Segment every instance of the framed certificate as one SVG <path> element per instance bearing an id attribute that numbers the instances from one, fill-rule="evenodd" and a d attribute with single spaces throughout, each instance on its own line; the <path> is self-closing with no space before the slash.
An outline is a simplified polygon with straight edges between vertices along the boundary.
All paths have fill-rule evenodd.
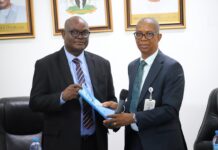
<path id="1" fill-rule="evenodd" d="M 111 4 L 110 0 L 51 0 L 52 2 L 53 17 L 54 31 L 54 35 L 60 34 L 62 29 L 64 28 L 64 24 L 67 19 L 72 16 L 79 16 L 81 17 L 88 22 L 90 29 L 91 32 L 101 32 L 112 31 L 112 21 Z"/>
<path id="2" fill-rule="evenodd" d="M 25 38 L 33 38 L 34 36 L 34 28 L 33 23 L 34 25 L 33 12 L 33 1 L 31 0 L 4 0 L 4 1 L 0 3 L 0 39 L 6 39 Z"/>
<path id="3" fill-rule="evenodd" d="M 151 17 L 156 19 L 160 24 L 160 28 L 163 29 L 184 28 L 185 28 L 185 11 L 184 4 L 185 6 L 184 0 L 125 0 L 125 29 L 128 30 L 134 30 L 137 23 L 141 18 L 147 17 Z"/>

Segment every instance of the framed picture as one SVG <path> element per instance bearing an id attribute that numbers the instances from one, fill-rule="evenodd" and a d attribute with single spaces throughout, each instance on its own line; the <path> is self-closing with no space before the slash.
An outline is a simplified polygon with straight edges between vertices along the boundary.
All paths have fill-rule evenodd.
<path id="1" fill-rule="evenodd" d="M 33 1 L 31 0 L 2 0 L 4 1 L 0 1 L 0 39 L 6 39 L 25 38 L 33 38 L 34 36 L 34 30 L 33 7 Z"/>
<path id="2" fill-rule="evenodd" d="M 90 29 L 91 32 L 101 32 L 112 31 L 112 21 L 111 4 L 110 0 L 52 0 L 53 19 L 54 25 L 54 35 L 60 34 L 64 27 L 64 24 L 67 19 L 72 16 L 79 16 L 81 17 L 88 22 Z"/>
<path id="3" fill-rule="evenodd" d="M 156 19 L 160 24 L 160 28 L 163 29 L 184 28 L 185 28 L 185 6 L 184 0 L 125 0 L 125 25 L 126 30 L 134 30 L 137 23 L 141 18 L 146 17 L 151 17 Z"/>

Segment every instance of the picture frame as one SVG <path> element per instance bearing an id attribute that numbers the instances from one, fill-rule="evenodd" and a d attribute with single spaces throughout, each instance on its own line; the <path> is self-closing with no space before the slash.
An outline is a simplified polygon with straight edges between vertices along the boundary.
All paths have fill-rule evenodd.
<path id="1" fill-rule="evenodd" d="M 73 16 L 79 16 L 86 20 L 89 25 L 90 31 L 91 32 L 109 32 L 113 31 L 112 15 L 111 8 L 111 0 L 51 0 L 52 4 L 53 23 L 54 35 L 60 35 L 62 30 L 63 30 L 65 21 L 70 17 Z"/>
<path id="2" fill-rule="evenodd" d="M 186 27 L 185 20 L 185 0 L 125 0 L 125 30 L 128 31 L 134 30 L 137 23 L 141 18 L 147 17 L 151 17 L 156 19 L 160 24 L 160 29 L 173 29 L 184 28 Z"/>
<path id="3" fill-rule="evenodd" d="M 0 11 L 0 39 L 11 39 L 30 38 L 34 38 L 34 27 L 33 8 L 33 0 L 11 0 L 9 1 L 5 1 L 5 4 L 0 5 L 2 8 Z M 7 5 L 7 9 L 6 7 Z"/>

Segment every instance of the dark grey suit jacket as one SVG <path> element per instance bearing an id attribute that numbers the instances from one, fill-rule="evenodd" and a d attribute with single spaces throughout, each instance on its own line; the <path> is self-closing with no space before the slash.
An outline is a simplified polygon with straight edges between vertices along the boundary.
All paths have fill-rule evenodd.
<path id="1" fill-rule="evenodd" d="M 185 150 L 187 149 L 186 145 L 182 131 L 180 122 L 179 117 L 179 112 L 183 97 L 185 80 L 184 82 L 184 75 L 182 67 L 178 62 L 171 58 L 165 55 L 160 51 L 154 61 L 146 78 L 142 89 L 136 114 L 137 122 L 139 129 L 139 134 L 141 142 L 143 146 L 144 150 Z M 140 59 L 137 59 L 130 63 L 128 68 L 129 80 L 129 94 L 127 104 L 127 110 L 129 110 L 131 99 L 133 84 L 137 70 L 139 65 Z M 144 105 L 144 100 L 149 98 L 150 95 L 148 89 L 150 86 L 154 89 L 153 93 L 153 97 L 156 101 L 155 109 L 146 111 L 143 111 Z M 128 140 L 130 126 L 127 126 L 125 131 L 126 135 L 125 143 L 132 142 Z"/>
<path id="2" fill-rule="evenodd" d="M 35 111 L 44 112 L 45 116 L 43 138 L 43 150 L 80 150 L 80 120 L 81 110 L 79 100 L 77 99 L 69 101 L 62 105 L 60 105 L 60 96 L 62 91 L 70 84 L 74 83 L 67 60 L 65 53 L 63 47 L 61 50 L 45 57 L 37 61 L 35 65 L 35 69 L 30 99 L 30 108 Z M 113 84 L 110 66 L 110 62 L 101 57 L 91 53 L 85 51 L 85 55 L 92 84 L 95 97 L 101 101 L 112 100 L 116 101 Z M 99 114 L 95 113 L 96 115 L 96 129 L 98 150 L 107 150 L 108 145 L 107 142 L 107 129 L 103 125 L 103 118 Z"/>

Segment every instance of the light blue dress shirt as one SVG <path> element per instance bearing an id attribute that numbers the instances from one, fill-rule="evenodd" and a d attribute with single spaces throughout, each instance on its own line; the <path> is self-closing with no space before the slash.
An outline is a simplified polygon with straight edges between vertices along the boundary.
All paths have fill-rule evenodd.
<path id="1" fill-rule="evenodd" d="M 87 63 L 83 52 L 78 56 L 77 57 L 68 52 L 64 46 L 65 53 L 67 58 L 68 64 L 70 68 L 71 74 L 73 78 L 75 84 L 78 84 L 78 81 L 76 71 L 76 67 L 75 62 L 74 64 L 72 60 L 75 58 L 77 58 L 79 59 L 81 63 L 80 64 L 82 70 L 84 74 L 85 79 L 85 83 L 89 91 L 93 94 L 93 90 L 91 80 L 89 74 Z M 80 97 L 79 102 L 80 100 L 81 110 L 81 135 L 92 135 L 95 131 L 95 129 L 96 125 L 94 124 L 91 128 L 87 129 L 83 127 L 83 109 L 82 100 Z M 66 102 L 62 99 L 62 95 L 61 94 L 60 103 L 62 104 Z M 94 110 L 92 110 L 93 118 L 95 123 L 95 117 Z"/>

